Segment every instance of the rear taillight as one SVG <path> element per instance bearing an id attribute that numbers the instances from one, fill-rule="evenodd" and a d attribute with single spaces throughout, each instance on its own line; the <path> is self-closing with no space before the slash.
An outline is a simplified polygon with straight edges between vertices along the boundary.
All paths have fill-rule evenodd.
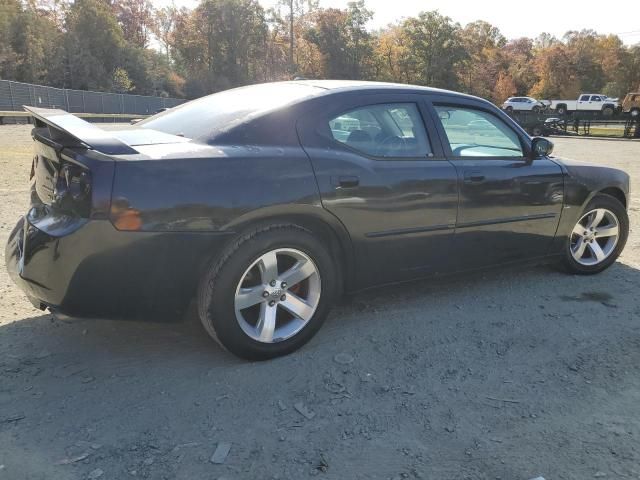
<path id="1" fill-rule="evenodd" d="M 69 163 L 64 163 L 56 173 L 53 195 L 53 206 L 63 211 L 84 217 L 88 217 L 90 212 L 91 204 L 91 176 L 88 170 L 80 166 Z"/>

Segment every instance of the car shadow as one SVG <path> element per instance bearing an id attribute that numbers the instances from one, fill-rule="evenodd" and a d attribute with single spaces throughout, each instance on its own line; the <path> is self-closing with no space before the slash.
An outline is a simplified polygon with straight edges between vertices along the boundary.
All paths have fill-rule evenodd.
<path id="1" fill-rule="evenodd" d="M 640 338 L 634 321 L 640 314 L 637 287 L 640 283 L 640 270 L 619 262 L 603 274 L 591 277 L 568 276 L 545 266 L 493 270 L 380 288 L 361 293 L 336 307 L 319 334 L 299 352 L 270 362 L 250 363 L 234 358 L 211 340 L 190 313 L 185 323 L 81 319 L 45 314 L 19 320 L 0 327 L 0 458 L 10 478 L 82 478 L 98 467 L 118 479 L 135 473 L 152 478 L 193 478 L 211 474 L 209 459 L 217 441 L 231 441 L 234 446 L 226 466 L 216 467 L 215 473 L 253 479 L 265 472 L 304 479 L 324 452 L 333 459 L 333 478 L 351 463 L 351 471 L 375 477 L 378 469 L 390 474 L 415 469 L 445 477 L 460 473 L 522 478 L 517 462 L 506 453 L 512 447 L 530 459 L 531 475 L 550 466 L 567 476 L 600 460 L 576 449 L 570 457 L 554 451 L 553 442 L 567 442 L 571 434 L 598 443 L 603 432 L 579 430 L 577 424 L 555 424 L 560 416 L 579 414 L 586 418 L 611 396 L 589 390 L 592 382 L 606 382 L 602 388 L 621 401 L 628 385 L 637 385 Z M 386 443 L 416 450 L 410 455 L 381 462 Z M 465 456 L 465 463 L 453 462 L 448 452 L 479 448 L 492 452 Z M 281 448 L 289 448 L 301 462 L 281 463 Z M 612 404 L 622 415 L 635 415 L 632 404 Z M 627 438 L 606 437 L 625 454 Z M 306 419 L 298 404 L 314 413 Z M 531 416 L 546 417 L 536 424 Z"/>

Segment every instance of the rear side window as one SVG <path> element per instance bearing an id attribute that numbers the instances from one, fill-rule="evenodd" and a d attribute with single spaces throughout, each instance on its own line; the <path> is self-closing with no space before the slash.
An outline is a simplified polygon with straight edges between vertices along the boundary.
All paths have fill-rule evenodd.
<path id="1" fill-rule="evenodd" d="M 418 108 L 415 104 L 399 103 L 401 104 L 382 104 L 366 106 L 343 113 L 330 119 L 329 126 L 333 139 L 353 149 L 370 156 L 389 158 L 415 158 L 428 156 L 432 151 Z"/>
<path id="2" fill-rule="evenodd" d="M 442 106 L 434 106 L 437 112 L 448 139 L 453 155 L 463 157 L 520 157 L 524 155 L 519 137 L 507 124 L 497 117 L 485 111 L 464 107 Z"/>
<path id="3" fill-rule="evenodd" d="M 323 92 L 323 90 L 312 86 L 292 83 L 275 83 L 273 84 L 261 84 L 227 90 L 179 105 L 138 123 L 137 126 L 156 130 L 166 133 L 183 136 L 188 138 L 208 141 L 220 134 L 265 113 L 285 107 L 290 104 Z"/>
<path id="4" fill-rule="evenodd" d="M 584 95 L 580 97 L 580 101 L 589 101 L 589 95 Z"/>

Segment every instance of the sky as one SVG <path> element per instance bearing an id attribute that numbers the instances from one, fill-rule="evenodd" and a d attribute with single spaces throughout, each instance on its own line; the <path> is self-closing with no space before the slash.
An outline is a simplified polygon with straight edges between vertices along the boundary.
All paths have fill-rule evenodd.
<path id="1" fill-rule="evenodd" d="M 568 30 L 592 29 L 604 34 L 615 33 L 628 45 L 640 43 L 640 0 L 610 0 L 606 2 L 591 0 L 576 2 L 568 0 L 526 0 L 518 2 L 514 1 L 484 0 L 366 0 L 367 7 L 374 11 L 374 17 L 368 26 L 371 30 L 382 27 L 390 23 L 426 10 L 438 10 L 443 14 L 464 25 L 474 20 L 485 20 L 498 27 L 508 39 L 517 38 L 524 36 L 533 38 L 542 32 L 548 32 L 560 38 Z M 347 0 L 320 0 L 320 7 L 346 8 Z M 196 0 L 174 0 L 177 6 L 185 6 L 192 8 L 200 2 Z M 262 5 L 267 8 L 272 6 L 279 0 L 259 0 Z M 160 5 L 170 4 L 172 0 L 154 0 L 153 4 Z"/>

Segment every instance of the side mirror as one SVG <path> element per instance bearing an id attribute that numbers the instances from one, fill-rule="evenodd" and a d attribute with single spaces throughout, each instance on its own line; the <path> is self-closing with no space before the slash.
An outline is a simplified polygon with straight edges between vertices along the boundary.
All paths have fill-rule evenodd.
<path id="1" fill-rule="evenodd" d="M 552 142 L 545 138 L 541 137 L 534 137 L 532 141 L 531 150 L 531 159 L 543 157 L 550 155 L 553 151 L 554 146 Z"/>
<path id="2" fill-rule="evenodd" d="M 442 110 L 438 111 L 438 113 L 439 119 L 445 121 L 450 119 L 451 115 L 450 111 Z"/>

